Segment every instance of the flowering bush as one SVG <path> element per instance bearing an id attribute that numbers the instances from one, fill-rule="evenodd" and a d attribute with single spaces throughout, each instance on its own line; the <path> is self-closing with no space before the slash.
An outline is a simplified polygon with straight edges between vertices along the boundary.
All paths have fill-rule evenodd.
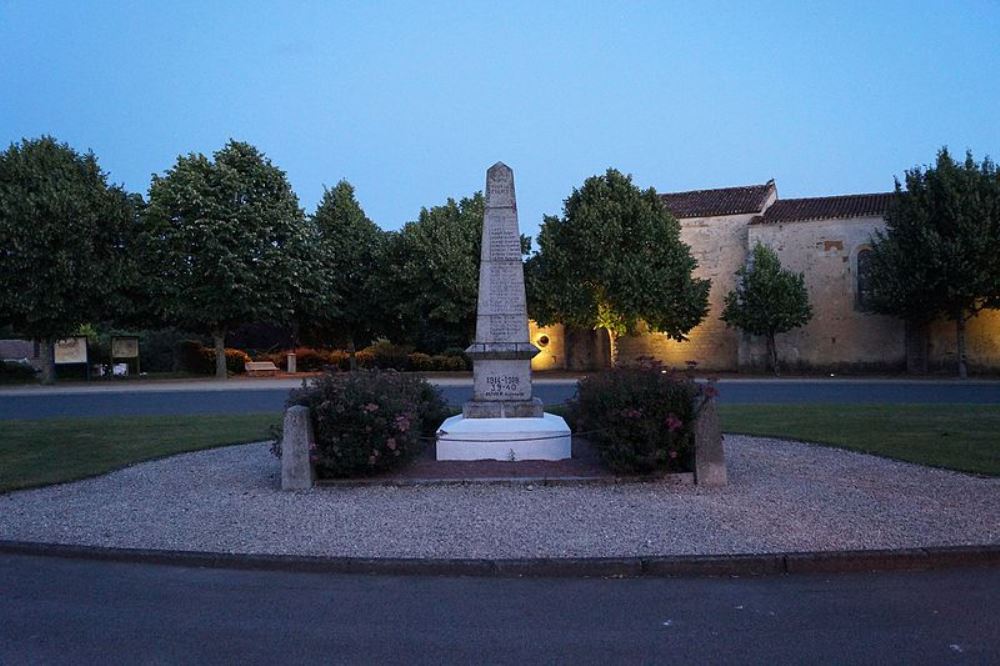
<path id="1" fill-rule="evenodd" d="M 687 471 L 693 467 L 693 424 L 701 405 L 716 393 L 714 385 L 700 386 L 690 374 L 666 370 L 658 363 L 643 358 L 638 365 L 618 368 L 602 373 L 588 376 L 580 382 L 577 395 L 570 405 L 570 418 L 578 432 L 595 444 L 605 464 L 616 473 L 645 474 L 660 471 Z"/>
<path id="2" fill-rule="evenodd" d="M 325 373 L 315 378 L 303 389 L 293 391 L 288 404 L 309 406 L 316 442 L 313 459 L 319 478 L 335 478 L 370 475 L 399 466 L 421 450 L 425 438 L 430 438 L 447 414 L 447 407 L 438 390 L 422 378 L 393 371 L 363 370 L 352 373 Z"/>

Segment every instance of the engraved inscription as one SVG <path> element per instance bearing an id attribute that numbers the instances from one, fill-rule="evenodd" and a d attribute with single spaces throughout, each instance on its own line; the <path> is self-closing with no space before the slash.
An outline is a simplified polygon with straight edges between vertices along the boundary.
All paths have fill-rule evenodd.
<path id="1" fill-rule="evenodd" d="M 525 391 L 521 382 L 521 377 L 514 375 L 488 375 L 486 378 L 486 389 L 483 394 L 483 398 L 502 399 L 521 398 L 525 396 Z"/>
<path id="2" fill-rule="evenodd" d="M 521 257 L 520 248 L 520 240 L 517 232 L 510 229 L 492 228 L 489 237 L 489 258 L 493 261 L 520 261 Z"/>
<path id="3" fill-rule="evenodd" d="M 495 264 L 490 268 L 489 285 L 489 313 L 500 313 L 507 312 L 514 313 L 523 312 L 525 307 L 525 299 L 522 284 L 517 273 L 523 270 L 521 264 L 511 265 Z"/>
<path id="4" fill-rule="evenodd" d="M 523 333 L 520 318 L 515 316 L 501 316 L 494 315 L 489 318 L 489 333 L 492 340 L 499 341 L 505 341 L 509 340 L 516 341 L 516 338 L 523 337 Z"/>

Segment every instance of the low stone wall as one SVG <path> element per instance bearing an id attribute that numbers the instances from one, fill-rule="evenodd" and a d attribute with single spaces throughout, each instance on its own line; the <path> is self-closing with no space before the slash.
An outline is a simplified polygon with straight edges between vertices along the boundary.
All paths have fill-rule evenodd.
<path id="1" fill-rule="evenodd" d="M 305 490 L 313 487 L 316 482 L 315 470 L 311 460 L 315 447 L 315 440 L 309 410 L 306 406 L 294 406 L 287 409 L 284 417 L 281 453 L 281 488 L 288 491 Z M 715 399 L 711 398 L 701 404 L 694 425 L 695 449 L 695 461 L 694 480 L 697 485 L 716 487 L 727 485 L 727 475 L 720 422 Z M 675 474 L 666 476 L 666 481 L 676 481 L 673 477 L 687 476 Z"/>

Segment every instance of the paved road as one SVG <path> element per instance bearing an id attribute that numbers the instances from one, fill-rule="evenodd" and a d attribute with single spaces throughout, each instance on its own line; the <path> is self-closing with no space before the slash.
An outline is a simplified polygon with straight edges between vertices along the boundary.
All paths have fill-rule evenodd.
<path id="1" fill-rule="evenodd" d="M 242 380 L 229 387 L 206 383 L 190 383 L 179 385 L 134 385 L 123 388 L 103 386 L 0 391 L 0 419 L 26 419 L 114 415 L 141 415 L 247 413 L 281 410 L 292 382 L 261 383 L 265 388 L 253 388 L 255 384 Z M 720 384 L 720 400 L 726 404 L 879 403 L 941 403 L 1000 404 L 1000 382 L 914 381 L 798 380 L 724 380 Z M 571 397 L 575 390 L 575 380 L 549 380 L 536 384 L 535 393 L 548 405 L 560 403 Z M 471 396 L 471 384 L 466 381 L 448 380 L 441 385 L 445 396 L 454 405 L 460 405 Z"/>
<path id="2" fill-rule="evenodd" d="M 412 578 L 239 571 L 5 556 L 0 561 L 0 661 L 5 664 L 52 663 L 496 663 L 841 663 L 1000 663 L 1000 569 L 726 579 L 617 580 Z"/>

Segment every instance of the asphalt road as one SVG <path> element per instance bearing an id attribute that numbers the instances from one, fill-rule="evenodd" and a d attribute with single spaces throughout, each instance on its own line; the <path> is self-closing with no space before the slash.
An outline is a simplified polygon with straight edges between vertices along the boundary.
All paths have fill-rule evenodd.
<path id="1" fill-rule="evenodd" d="M 190 389 L 158 391 L 146 385 L 140 390 L 123 389 L 65 393 L 42 391 L 0 392 L 0 419 L 28 419 L 95 416 L 244 413 L 281 410 L 288 394 L 288 388 L 255 389 L 246 387 L 199 389 L 195 383 Z M 882 403 L 939 403 L 1000 404 L 1000 382 L 812 380 L 724 380 L 719 383 L 720 401 L 727 404 Z M 540 383 L 533 390 L 548 405 L 557 404 L 571 398 L 576 386 L 569 381 L 561 383 Z M 471 397 L 471 385 L 459 386 L 449 385 L 441 388 L 450 403 L 457 406 Z"/>
<path id="2" fill-rule="evenodd" d="M 811 663 L 1000 663 L 1000 569 L 703 579 L 507 579 L 387 577 L 240 571 L 53 559 L 24 556 L 2 556 L 0 560 L 0 660 L 3 664 L 207 663 L 513 663 Z"/>

